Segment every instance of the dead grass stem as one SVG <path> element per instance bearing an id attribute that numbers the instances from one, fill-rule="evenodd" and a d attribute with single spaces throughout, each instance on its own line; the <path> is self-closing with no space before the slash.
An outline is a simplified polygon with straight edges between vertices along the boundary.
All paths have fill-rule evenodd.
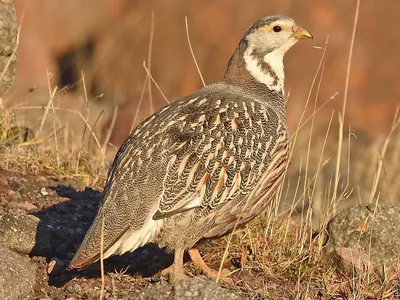
<path id="1" fill-rule="evenodd" d="M 356 31 L 358 22 L 359 11 L 360 5 L 360 0 L 357 0 L 356 5 L 355 14 L 350 44 L 349 50 L 347 67 L 345 84 L 343 102 L 342 106 L 342 110 L 339 114 L 339 135 L 337 151 L 336 164 L 335 174 L 334 181 L 334 186 L 332 200 L 334 205 L 333 208 L 333 213 L 336 213 L 337 201 L 338 201 L 337 196 L 338 189 L 340 176 L 340 167 L 341 155 L 343 144 L 344 123 L 345 119 L 347 103 L 349 85 L 353 51 Z"/>

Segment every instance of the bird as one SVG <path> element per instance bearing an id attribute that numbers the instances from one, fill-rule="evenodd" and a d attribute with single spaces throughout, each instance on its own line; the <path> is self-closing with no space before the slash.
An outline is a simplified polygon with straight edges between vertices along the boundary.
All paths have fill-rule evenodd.
<path id="1" fill-rule="evenodd" d="M 82 269 L 100 259 L 133 251 L 156 239 L 159 246 L 174 252 L 173 264 L 167 269 L 170 281 L 184 280 L 187 276 L 183 267 L 184 254 L 187 250 L 193 262 L 209 277 L 215 277 L 216 273 L 204 263 L 196 247 L 201 240 L 221 237 L 246 224 L 264 211 L 275 195 L 283 180 L 285 170 L 288 163 L 289 137 L 284 88 L 284 55 L 298 40 L 314 38 L 310 32 L 296 23 L 290 16 L 274 15 L 261 18 L 246 30 L 229 62 L 222 80 L 204 87 L 165 106 L 139 124 L 120 147 L 109 170 L 96 217 L 67 269 Z"/>

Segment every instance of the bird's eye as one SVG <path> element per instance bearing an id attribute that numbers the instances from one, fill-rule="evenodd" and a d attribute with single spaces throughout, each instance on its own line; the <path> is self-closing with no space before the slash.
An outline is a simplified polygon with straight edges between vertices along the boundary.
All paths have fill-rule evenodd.
<path id="1" fill-rule="evenodd" d="M 273 29 L 274 32 L 280 32 L 282 30 L 281 26 L 274 26 Z"/>

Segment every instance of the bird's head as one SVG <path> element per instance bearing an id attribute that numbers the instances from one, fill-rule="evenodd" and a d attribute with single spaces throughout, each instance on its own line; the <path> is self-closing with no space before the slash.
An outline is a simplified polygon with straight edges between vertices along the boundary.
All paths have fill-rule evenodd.
<path id="1" fill-rule="evenodd" d="M 312 34 L 307 30 L 298 25 L 292 18 L 285 16 L 277 15 L 279 16 L 269 16 L 255 22 L 247 31 L 244 37 L 248 44 L 248 47 L 261 54 L 265 54 L 273 52 L 279 52 L 283 54 L 293 46 L 299 39 L 308 39 L 313 38 Z"/>
<path id="2" fill-rule="evenodd" d="M 265 17 L 257 21 L 246 31 L 229 63 L 226 75 L 225 80 L 243 81 L 246 76 L 243 72 L 247 72 L 258 82 L 267 85 L 269 90 L 275 91 L 283 94 L 284 82 L 283 58 L 285 53 L 299 40 L 313 38 L 312 34 L 307 30 L 298 25 L 293 19 L 287 16 L 277 15 Z"/>

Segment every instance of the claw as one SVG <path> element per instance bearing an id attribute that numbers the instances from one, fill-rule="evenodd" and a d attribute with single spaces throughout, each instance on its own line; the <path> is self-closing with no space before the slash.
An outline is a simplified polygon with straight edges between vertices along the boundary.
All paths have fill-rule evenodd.
<path id="1" fill-rule="evenodd" d="M 222 270 L 220 274 L 218 274 L 219 272 L 210 268 L 207 265 L 202 258 L 199 252 L 196 248 L 191 248 L 188 252 L 195 266 L 199 268 L 203 273 L 205 275 L 209 278 L 220 280 L 230 285 L 234 283 L 232 279 L 228 277 L 230 274 L 229 270 L 225 269 Z"/>

